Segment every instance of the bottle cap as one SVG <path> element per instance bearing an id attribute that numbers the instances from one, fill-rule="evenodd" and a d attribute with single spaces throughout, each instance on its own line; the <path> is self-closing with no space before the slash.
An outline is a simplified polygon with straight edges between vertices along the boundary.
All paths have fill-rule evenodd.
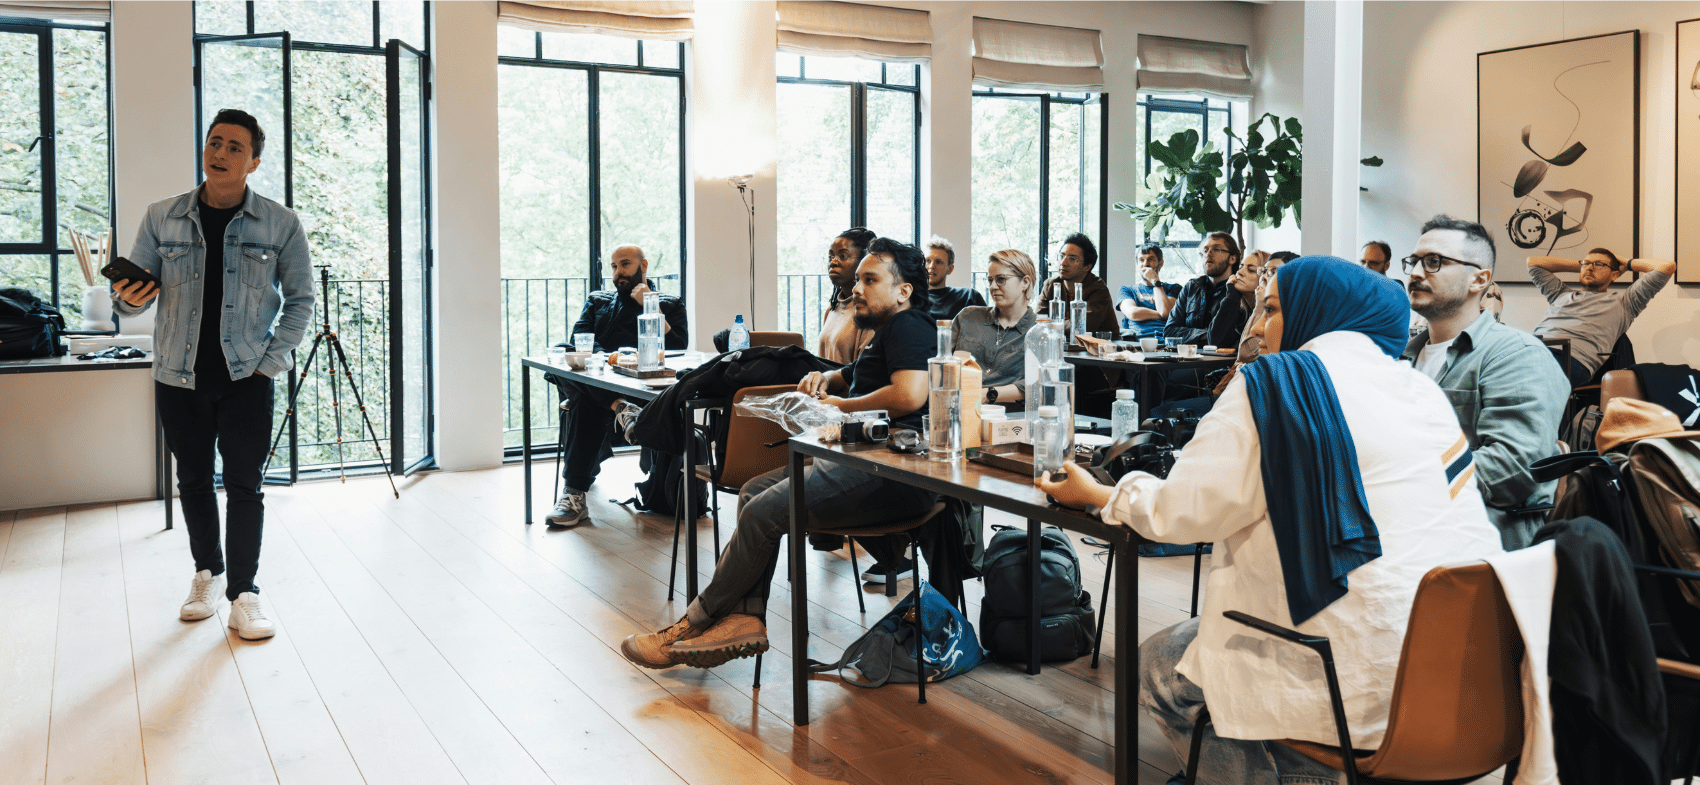
<path id="1" fill-rule="evenodd" d="M 1049 322 L 1051 318 L 1047 315 L 1037 315 L 1036 318 L 1036 322 Z"/>
<path id="2" fill-rule="evenodd" d="M 1042 417 L 1049 417 L 1053 418 L 1058 417 L 1058 409 L 1055 405 L 1038 406 L 1037 412 L 1037 416 Z"/>
<path id="3" fill-rule="evenodd" d="M 936 326 L 942 328 L 949 328 L 952 324 L 951 320 L 936 320 Z"/>
<path id="4" fill-rule="evenodd" d="M 983 419 L 995 418 L 1000 419 L 1005 418 L 1007 413 L 1006 407 L 996 404 L 982 404 L 978 406 L 979 415 Z"/>
<path id="5" fill-rule="evenodd" d="M 1131 389 L 1119 389 L 1116 393 L 1116 398 L 1119 400 L 1133 400 L 1135 397 L 1135 391 Z"/>

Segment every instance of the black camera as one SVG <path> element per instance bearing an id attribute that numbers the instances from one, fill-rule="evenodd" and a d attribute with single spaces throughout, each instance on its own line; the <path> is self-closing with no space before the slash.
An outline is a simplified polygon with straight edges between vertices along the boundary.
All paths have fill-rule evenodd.
<path id="1" fill-rule="evenodd" d="M 891 432 L 887 413 L 884 409 L 846 414 L 849 419 L 842 423 L 840 433 L 840 441 L 845 444 L 868 443 L 884 443 L 890 438 Z"/>
<path id="2" fill-rule="evenodd" d="M 1094 452 L 1089 470 L 1100 483 L 1113 486 L 1124 476 L 1136 470 L 1161 478 L 1166 477 L 1174 465 L 1176 449 L 1167 437 L 1162 434 L 1149 431 L 1137 431 L 1112 444 L 1097 448 Z"/>
<path id="3" fill-rule="evenodd" d="M 1182 448 L 1193 438 L 1200 418 L 1184 415 L 1179 417 L 1154 418 L 1145 420 L 1140 426 L 1141 430 L 1162 436 L 1170 446 L 1176 449 Z"/>

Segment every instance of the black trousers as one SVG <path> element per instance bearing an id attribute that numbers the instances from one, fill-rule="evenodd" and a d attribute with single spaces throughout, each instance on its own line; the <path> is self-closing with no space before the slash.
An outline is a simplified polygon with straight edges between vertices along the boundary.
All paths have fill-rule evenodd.
<path id="1" fill-rule="evenodd" d="M 563 479 L 565 487 L 571 492 L 583 493 L 589 490 L 599 474 L 602 463 L 612 456 L 614 413 L 611 407 L 621 396 L 616 393 L 592 386 L 565 381 L 558 386 L 562 398 L 572 397 L 573 404 L 565 414 L 565 441 L 563 445 Z"/>
<path id="2" fill-rule="evenodd" d="M 176 460 L 181 509 L 197 571 L 208 570 L 217 575 L 228 571 L 226 594 L 232 601 L 242 592 L 260 593 L 255 580 L 261 546 L 263 519 L 262 471 L 271 430 L 273 407 L 273 380 L 258 373 L 238 381 L 218 383 L 200 382 L 202 389 L 190 390 L 156 382 L 156 404 L 168 447 Z M 220 519 L 215 490 L 215 450 L 223 458 L 222 476 L 227 498 L 224 547 L 220 542 Z"/>

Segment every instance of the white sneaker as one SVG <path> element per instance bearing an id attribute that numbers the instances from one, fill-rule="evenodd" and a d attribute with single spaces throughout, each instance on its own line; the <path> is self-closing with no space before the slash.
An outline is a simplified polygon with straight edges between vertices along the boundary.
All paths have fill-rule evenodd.
<path id="1" fill-rule="evenodd" d="M 228 626 L 237 632 L 238 636 L 246 640 L 257 640 L 272 637 L 275 633 L 275 623 L 268 618 L 257 594 L 250 592 L 243 592 L 231 603 Z"/>
<path id="2" fill-rule="evenodd" d="M 563 527 L 575 526 L 588 520 L 588 509 L 585 493 L 575 493 L 568 491 L 562 495 L 545 519 L 549 525 Z"/>
<path id="3" fill-rule="evenodd" d="M 225 584 L 224 575 L 213 576 L 209 570 L 201 570 L 194 575 L 191 590 L 180 611 L 180 619 L 184 621 L 195 621 L 204 619 L 214 614 L 218 600 L 223 597 Z"/>
<path id="4" fill-rule="evenodd" d="M 887 576 L 883 566 L 877 564 L 864 571 L 860 577 L 865 583 L 880 584 L 885 584 Z M 894 577 L 898 580 L 913 579 L 915 563 L 913 558 L 905 558 Z"/>

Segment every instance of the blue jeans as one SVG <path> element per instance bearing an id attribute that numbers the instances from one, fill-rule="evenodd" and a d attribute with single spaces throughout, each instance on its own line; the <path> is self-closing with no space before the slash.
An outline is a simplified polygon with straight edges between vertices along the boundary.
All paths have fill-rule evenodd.
<path id="1" fill-rule="evenodd" d="M 1156 720 L 1184 766 L 1189 753 L 1195 720 L 1204 705 L 1203 690 L 1175 670 L 1197 633 L 1198 619 L 1190 619 L 1153 635 L 1140 646 L 1140 704 Z M 1346 783 L 1344 773 L 1310 759 L 1274 741 L 1219 738 L 1212 727 L 1206 729 L 1201 748 L 1197 779 L 1199 785 L 1333 785 Z"/>

